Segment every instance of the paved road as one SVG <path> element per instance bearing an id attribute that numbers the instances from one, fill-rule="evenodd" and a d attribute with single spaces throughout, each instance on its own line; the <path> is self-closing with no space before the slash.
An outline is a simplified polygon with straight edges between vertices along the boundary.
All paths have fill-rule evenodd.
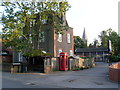
<path id="1" fill-rule="evenodd" d="M 118 88 L 118 84 L 109 80 L 108 69 L 108 65 L 107 63 L 103 63 L 101 62 L 96 64 L 96 67 L 88 69 L 86 69 L 78 71 L 58 71 L 48 74 L 35 73 L 29 74 L 17 74 L 3 73 L 2 77 L 3 79 L 3 88 L 10 87 L 12 88 L 16 87 L 23 88 L 21 87 L 32 88 Z"/>
<path id="2" fill-rule="evenodd" d="M 52 87 L 57 88 L 61 88 L 59 87 L 51 85 L 41 84 L 39 84 L 39 85 L 35 83 L 30 82 L 26 83 L 23 82 L 25 81 L 21 82 L 16 80 L 6 79 L 4 77 L 2 84 L 3 82 L 2 87 L 3 88 L 54 88 Z"/>

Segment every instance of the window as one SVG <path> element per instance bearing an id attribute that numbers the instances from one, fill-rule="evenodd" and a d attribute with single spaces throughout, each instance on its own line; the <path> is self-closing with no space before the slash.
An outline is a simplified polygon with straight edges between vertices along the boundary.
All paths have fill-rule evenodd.
<path id="1" fill-rule="evenodd" d="M 62 51 L 62 49 L 60 49 L 59 48 L 58 53 L 61 53 Z"/>
<path id="2" fill-rule="evenodd" d="M 9 53 L 4 51 L 2 52 L 0 52 L 0 55 L 5 56 L 5 55 L 9 55 Z"/>
<path id="3" fill-rule="evenodd" d="M 67 43 L 71 43 L 70 36 L 70 34 L 67 34 Z"/>
<path id="4" fill-rule="evenodd" d="M 18 55 L 19 61 L 22 61 L 23 57 L 21 52 L 19 52 Z"/>
<path id="5" fill-rule="evenodd" d="M 39 36 L 40 34 L 40 42 L 44 42 L 45 40 L 45 36 L 44 32 L 40 32 Z"/>
<path id="6" fill-rule="evenodd" d="M 58 36 L 58 42 L 62 42 L 62 34 L 59 33 Z"/>
<path id="7" fill-rule="evenodd" d="M 73 51 L 71 49 L 69 53 L 70 53 L 70 56 L 73 56 Z"/>

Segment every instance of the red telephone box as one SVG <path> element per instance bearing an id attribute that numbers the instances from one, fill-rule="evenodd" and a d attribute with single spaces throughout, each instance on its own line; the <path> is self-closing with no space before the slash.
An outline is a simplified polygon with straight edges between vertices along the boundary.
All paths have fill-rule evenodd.
<path id="1" fill-rule="evenodd" d="M 59 70 L 68 70 L 68 54 L 66 52 L 62 52 L 60 53 L 59 66 Z"/>

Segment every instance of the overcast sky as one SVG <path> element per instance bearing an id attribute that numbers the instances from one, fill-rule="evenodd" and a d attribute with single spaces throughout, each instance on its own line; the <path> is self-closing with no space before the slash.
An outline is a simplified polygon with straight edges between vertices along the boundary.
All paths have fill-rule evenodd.
<path id="1" fill-rule="evenodd" d="M 66 16 L 68 23 L 70 27 L 73 27 L 74 33 L 74 35 L 78 35 L 78 36 L 82 37 L 83 31 L 85 26 L 86 33 L 88 38 L 89 43 L 90 43 L 95 39 L 93 38 L 98 38 L 98 36 L 102 30 L 105 30 L 111 28 L 115 31 L 118 32 L 118 3 L 120 0 L 68 0 L 70 5 L 72 6 L 67 12 Z"/>

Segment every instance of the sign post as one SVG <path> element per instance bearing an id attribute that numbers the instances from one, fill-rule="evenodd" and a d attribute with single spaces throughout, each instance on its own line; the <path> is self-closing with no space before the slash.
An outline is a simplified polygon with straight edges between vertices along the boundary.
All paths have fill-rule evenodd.
<path id="1" fill-rule="evenodd" d="M 112 65 L 112 59 L 111 61 L 112 51 L 112 44 L 111 40 L 108 40 L 108 60 L 109 66 Z"/>

